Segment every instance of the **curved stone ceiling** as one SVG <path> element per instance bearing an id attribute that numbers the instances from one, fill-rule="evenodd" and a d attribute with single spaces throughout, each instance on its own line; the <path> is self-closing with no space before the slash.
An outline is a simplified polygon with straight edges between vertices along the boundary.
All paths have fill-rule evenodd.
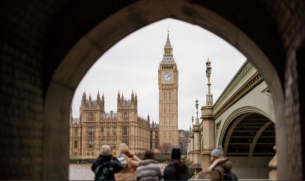
<path id="1" fill-rule="evenodd" d="M 270 120 L 264 116 L 256 113 L 255 113 L 248 116 L 243 119 L 234 127 L 231 126 L 227 131 L 225 138 L 227 139 L 224 142 L 226 152 L 226 156 L 274 156 L 275 152 L 272 147 L 275 145 L 275 132 L 274 123 Z M 238 120 L 238 118 L 235 119 Z M 228 131 L 233 130 L 234 131 Z M 231 134 L 228 133 L 231 132 Z"/>

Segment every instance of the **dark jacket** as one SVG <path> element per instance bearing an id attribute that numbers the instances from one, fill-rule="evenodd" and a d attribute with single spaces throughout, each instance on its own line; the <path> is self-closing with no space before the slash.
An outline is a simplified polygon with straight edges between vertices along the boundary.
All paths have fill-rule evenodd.
<path id="1" fill-rule="evenodd" d="M 227 159 L 229 158 L 222 158 L 214 161 L 212 165 L 210 166 L 211 176 L 211 180 L 224 180 L 225 178 L 226 173 L 231 172 L 232 167 L 232 163 Z"/>
<path id="2" fill-rule="evenodd" d="M 139 180 L 160 180 L 162 179 L 162 175 L 161 170 L 159 166 L 157 161 L 151 159 L 141 160 L 140 164 L 137 169 L 136 174 L 136 179 Z"/>
<path id="3" fill-rule="evenodd" d="M 164 172 L 164 180 L 188 180 L 190 176 L 190 174 L 188 168 L 184 163 L 179 160 L 174 160 L 171 162 L 165 167 Z"/>
<path id="4" fill-rule="evenodd" d="M 99 180 L 98 176 L 103 169 L 103 167 L 107 167 L 109 171 L 109 176 L 107 176 L 106 180 L 115 180 L 114 173 L 116 173 L 122 170 L 123 168 L 123 167 L 119 161 L 118 162 L 117 158 L 113 158 L 110 156 L 106 156 L 100 155 L 93 163 L 91 169 L 95 174 L 95 180 Z M 98 169 L 99 165 L 101 167 Z"/>

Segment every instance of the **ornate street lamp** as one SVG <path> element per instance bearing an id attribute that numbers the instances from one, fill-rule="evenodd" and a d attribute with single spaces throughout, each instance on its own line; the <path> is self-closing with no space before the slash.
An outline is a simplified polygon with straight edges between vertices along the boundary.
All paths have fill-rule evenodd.
<path id="1" fill-rule="evenodd" d="M 196 108 L 196 113 L 197 117 L 196 120 L 196 124 L 199 124 L 198 112 L 198 108 L 199 104 L 198 103 L 198 99 L 196 99 L 195 103 L 196 102 L 195 106 Z"/>
<path id="2" fill-rule="evenodd" d="M 206 105 L 213 105 L 213 96 L 210 91 L 210 84 L 211 86 L 210 78 L 212 71 L 211 62 L 209 61 L 209 57 L 206 63 L 206 75 L 208 79 L 208 84 L 207 82 L 208 88 L 208 92 L 206 96 Z"/>
<path id="3" fill-rule="evenodd" d="M 192 124 L 193 126 L 194 119 L 193 115 L 192 118 Z"/>

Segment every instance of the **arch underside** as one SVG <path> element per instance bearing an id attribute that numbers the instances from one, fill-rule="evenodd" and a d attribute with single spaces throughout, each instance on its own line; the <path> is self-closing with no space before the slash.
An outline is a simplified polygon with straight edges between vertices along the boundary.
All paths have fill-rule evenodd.
<path id="1" fill-rule="evenodd" d="M 256 113 L 253 113 L 241 119 L 239 119 L 241 116 L 235 119 L 238 123 L 234 125 L 234 120 L 233 123 L 230 127 L 226 134 L 224 143 L 226 152 L 225 153 L 226 156 L 274 156 L 275 152 L 273 148 L 275 144 L 275 132 L 274 123 L 264 116 Z"/>

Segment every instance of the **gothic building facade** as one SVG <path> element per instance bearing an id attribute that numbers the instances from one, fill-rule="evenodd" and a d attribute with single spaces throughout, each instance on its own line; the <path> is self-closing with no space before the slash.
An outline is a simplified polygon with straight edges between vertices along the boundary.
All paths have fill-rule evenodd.
<path id="1" fill-rule="evenodd" d="M 143 154 L 145 150 L 152 149 L 156 149 L 158 146 L 158 124 L 154 123 L 150 124 L 150 118 L 148 114 L 147 119 L 145 119 L 138 116 L 138 102 L 137 95 L 132 92 L 131 99 L 125 99 L 123 94 L 118 93 L 117 98 L 117 112 L 110 111 L 109 113 L 105 112 L 105 98 L 98 93 L 96 100 L 93 101 L 90 94 L 88 100 L 85 92 L 83 95 L 79 112 L 80 118 L 78 119 L 73 119 L 72 112 L 70 116 L 70 158 L 79 158 L 83 159 L 90 158 L 94 158 L 100 154 L 101 145 L 106 144 L 111 146 L 116 154 L 119 154 L 117 147 L 121 143 L 126 143 L 129 147 L 132 153 L 139 154 Z"/>

